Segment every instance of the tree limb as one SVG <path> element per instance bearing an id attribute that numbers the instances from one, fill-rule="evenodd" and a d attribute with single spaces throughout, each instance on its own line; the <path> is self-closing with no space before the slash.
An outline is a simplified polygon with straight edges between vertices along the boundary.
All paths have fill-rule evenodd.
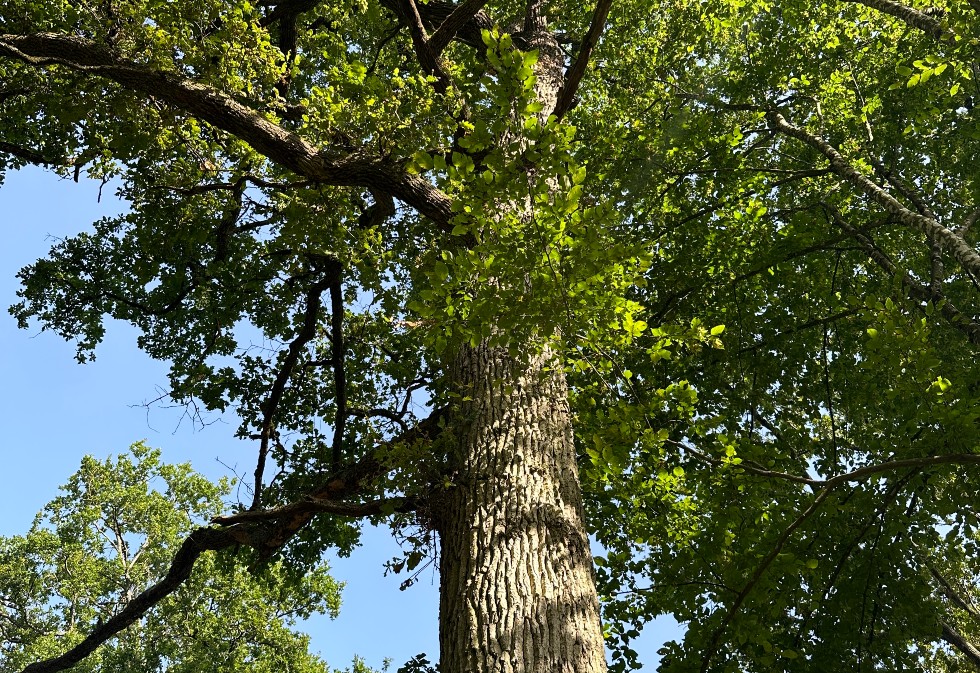
<path id="1" fill-rule="evenodd" d="M 202 553 L 242 545 L 254 548 L 264 557 L 269 557 L 320 511 L 345 516 L 367 516 L 384 513 L 389 507 L 393 511 L 410 511 L 415 505 L 410 499 L 384 499 L 358 504 L 342 502 L 338 499 L 357 493 L 366 481 L 379 475 L 385 468 L 377 457 L 378 447 L 326 483 L 320 485 L 299 502 L 266 512 L 253 511 L 217 518 L 212 522 L 225 526 L 221 528 L 206 527 L 196 529 L 185 540 L 176 554 L 165 577 L 138 595 L 111 619 L 95 627 L 83 641 L 63 654 L 28 665 L 21 673 L 56 673 L 76 665 L 101 645 L 135 622 L 162 600 L 174 592 L 189 578 L 194 565 Z M 436 435 L 445 412 L 438 410 L 410 431 L 392 441 L 414 441 Z"/>
<path id="2" fill-rule="evenodd" d="M 0 141 L 0 153 L 7 154 L 32 164 L 44 166 L 69 166 L 74 165 L 74 161 L 67 157 L 55 157 L 47 156 L 32 149 L 4 141 Z"/>
<path id="3" fill-rule="evenodd" d="M 928 287 L 917 282 L 906 272 L 900 271 L 884 252 L 874 244 L 869 235 L 859 230 L 845 220 L 839 210 L 830 204 L 824 204 L 834 222 L 862 245 L 871 260 L 877 264 L 890 275 L 898 278 L 911 297 L 917 300 L 934 304 L 949 324 L 965 334 L 971 343 L 980 346 L 980 324 L 961 312 L 940 293 L 938 294 L 933 286 Z"/>
<path id="4" fill-rule="evenodd" d="M 482 39 L 482 30 L 493 28 L 494 22 L 480 9 L 473 9 L 478 0 L 468 0 L 461 5 L 445 0 L 430 0 L 422 4 L 415 5 L 425 27 L 435 30 L 432 43 L 433 50 L 438 56 L 446 47 L 436 48 L 444 42 L 455 40 L 480 50 L 484 50 L 485 46 Z M 380 0 L 381 4 L 394 13 L 406 25 L 411 19 L 407 16 L 403 0 Z M 449 19 L 454 16 L 452 23 L 444 26 Z"/>
<path id="5" fill-rule="evenodd" d="M 330 286 L 331 306 L 331 344 L 332 364 L 334 375 L 336 415 L 333 432 L 331 466 L 332 471 L 336 472 L 340 470 L 341 457 L 346 431 L 346 423 L 348 414 L 347 405 L 347 393 L 345 363 L 346 346 L 343 327 L 344 319 L 344 311 L 343 296 L 341 280 L 339 274 Z"/>
<path id="6" fill-rule="evenodd" d="M 189 535 L 176 554 L 167 575 L 161 580 L 138 595 L 117 614 L 107 621 L 96 626 L 83 641 L 60 656 L 47 659 L 28 665 L 21 673 L 54 673 L 70 668 L 92 653 L 95 649 L 138 620 L 150 609 L 178 589 L 189 576 L 197 559 L 206 551 L 217 550 L 248 542 L 250 533 L 244 527 L 225 529 L 199 528 Z"/>
<path id="7" fill-rule="evenodd" d="M 222 92 L 173 73 L 153 69 L 122 58 L 109 49 L 93 41 L 78 37 L 51 33 L 37 33 L 26 35 L 0 34 L 0 57 L 12 58 L 37 67 L 60 65 L 76 71 L 106 78 L 130 90 L 162 101 L 239 138 L 275 163 L 313 181 L 324 184 L 373 188 L 389 193 L 409 205 L 447 231 L 452 214 L 451 199 L 420 176 L 407 174 L 387 160 L 361 152 L 338 154 L 336 150 L 319 150 L 294 133 L 286 130 Z"/>
<path id="8" fill-rule="evenodd" d="M 952 41 L 955 37 L 955 33 L 934 16 L 892 0 L 842 0 L 846 2 L 861 4 L 897 18 L 908 25 L 925 33 L 935 39 L 945 41 Z"/>
<path id="9" fill-rule="evenodd" d="M 467 0 L 462 4 L 455 7 L 449 16 L 445 18 L 429 39 L 429 46 L 437 58 L 467 24 L 474 20 L 489 0 Z"/>
<path id="10" fill-rule="evenodd" d="M 337 500 L 331 500 L 308 497 L 299 501 L 280 507 L 267 510 L 247 511 L 214 519 L 213 522 L 221 526 L 260 521 L 267 521 L 290 518 L 299 515 L 322 513 L 352 517 L 365 517 L 397 512 L 401 513 L 413 511 L 417 508 L 413 500 L 405 498 L 388 498 L 359 503 Z"/>
<path id="11" fill-rule="evenodd" d="M 978 669 L 980 669 L 980 649 L 954 629 L 953 627 L 944 620 L 939 621 L 942 631 L 942 639 L 953 647 L 962 654 Z"/>
<path id="12" fill-rule="evenodd" d="M 853 167 L 847 159 L 836 149 L 820 137 L 790 123 L 778 111 L 772 110 L 765 115 L 772 128 L 801 141 L 826 157 L 833 171 L 891 214 L 899 223 L 923 233 L 930 239 L 941 243 L 948 248 L 965 269 L 975 276 L 980 274 L 980 255 L 961 237 L 932 218 L 912 211 L 870 179 Z"/>
<path id="13" fill-rule="evenodd" d="M 583 77 L 590 58 L 604 30 L 606 21 L 612 4 L 612 0 L 599 0 L 593 15 L 590 26 L 579 50 L 574 62 L 568 70 L 565 77 L 565 81 L 559 92 L 555 109 L 553 113 L 560 121 L 572 106 L 572 102 Z"/>

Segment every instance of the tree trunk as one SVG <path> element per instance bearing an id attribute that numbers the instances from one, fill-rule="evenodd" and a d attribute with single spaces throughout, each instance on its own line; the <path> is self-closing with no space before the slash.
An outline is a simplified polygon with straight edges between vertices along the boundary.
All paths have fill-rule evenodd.
<path id="1" fill-rule="evenodd" d="M 523 365 L 510 358 L 505 350 L 482 346 L 461 348 L 451 370 L 456 392 L 462 396 L 452 416 L 454 485 L 439 510 L 441 602 L 440 607 L 441 670 L 445 673 L 598 673 L 606 670 L 591 552 L 585 527 L 564 375 L 559 367 L 548 369 L 553 357 L 548 350 Z"/>

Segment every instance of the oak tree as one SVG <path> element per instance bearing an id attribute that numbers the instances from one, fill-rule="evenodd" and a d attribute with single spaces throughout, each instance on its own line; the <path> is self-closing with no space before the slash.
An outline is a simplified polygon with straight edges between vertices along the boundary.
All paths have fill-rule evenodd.
<path id="1" fill-rule="evenodd" d="M 602 0 L 592 3 L 416 0 L 243 0 L 56 2 L 9 0 L 0 12 L 0 153 L 7 169 L 33 162 L 69 176 L 112 180 L 132 209 L 54 247 L 48 257 L 21 271 L 23 289 L 13 314 L 77 342 L 79 360 L 91 357 L 111 316 L 137 325 L 143 351 L 171 364 L 169 396 L 196 409 L 237 412 L 240 436 L 257 447 L 249 498 L 187 535 L 166 575 L 63 653 L 28 665 L 24 672 L 65 670 L 145 616 L 213 552 L 246 554 L 252 564 L 285 563 L 298 578 L 331 546 L 351 546 L 363 517 L 413 529 L 401 570 L 411 573 L 432 553 L 440 568 L 440 666 L 442 671 L 603 671 L 607 646 L 617 670 L 639 665 L 629 644 L 647 620 L 668 613 L 687 626 L 684 641 L 664 646 L 663 671 L 700 671 L 910 668 L 975 663 L 976 471 L 980 459 L 978 183 L 978 10 L 976 1 L 903 4 L 890 0 L 771 3 L 767 0 Z M 589 533 L 604 549 L 593 561 Z"/>

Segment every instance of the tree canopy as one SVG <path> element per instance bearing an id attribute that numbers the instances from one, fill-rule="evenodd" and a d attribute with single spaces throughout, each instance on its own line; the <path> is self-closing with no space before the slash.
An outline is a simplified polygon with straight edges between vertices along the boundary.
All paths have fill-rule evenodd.
<path id="1" fill-rule="evenodd" d="M 579 483 L 589 532 L 605 551 L 594 561 L 606 646 L 617 671 L 641 666 L 628 644 L 648 620 L 667 613 L 687 627 L 682 641 L 664 645 L 663 671 L 950 670 L 980 665 L 976 494 L 980 446 L 980 291 L 978 142 L 980 138 L 980 5 L 975 1 L 600 0 L 596 3 L 416 0 L 240 0 L 61 2 L 9 0 L 0 11 L 0 161 L 4 170 L 37 163 L 60 173 L 113 181 L 132 210 L 54 246 L 49 256 L 20 271 L 23 287 L 12 315 L 76 342 L 80 361 L 94 356 L 109 317 L 136 324 L 144 352 L 171 365 L 169 396 L 196 413 L 235 411 L 258 459 L 247 497 L 200 528 L 175 527 L 142 587 L 179 599 L 205 590 L 190 568 L 236 555 L 261 574 L 282 567 L 292 591 L 308 591 L 325 548 L 355 546 L 360 518 L 386 519 L 410 541 L 398 570 L 412 574 L 442 539 L 441 563 L 447 560 L 447 511 L 483 506 L 481 480 L 510 483 L 512 476 L 472 471 L 495 460 L 493 430 L 512 446 L 539 433 L 561 446 L 562 422 L 545 422 L 569 410 L 579 477 L 555 457 L 555 512 L 546 549 L 565 531 L 573 570 Z M 84 657 L 136 620 L 164 619 L 168 603 L 118 601 L 76 649 L 46 647 L 24 671 L 60 670 Z M 552 469 L 518 449 L 534 475 Z M 541 411 L 539 401 L 551 396 L 562 409 Z M 512 410 L 494 417 L 494 394 Z"/>
<path id="2" fill-rule="evenodd" d="M 185 535 L 220 512 L 232 486 L 228 481 L 214 485 L 185 466 L 160 464 L 160 452 L 135 443 L 128 454 L 102 462 L 87 456 L 56 499 L 46 506 L 27 535 L 0 539 L 0 585 L 4 601 L 0 618 L 1 660 L 9 671 L 54 654 L 81 640 L 98 623 L 108 620 L 152 581 L 166 574 Z M 81 671 L 173 671 L 230 670 L 327 672 L 327 667 L 307 650 L 307 637 L 288 628 L 316 611 L 336 614 L 340 604 L 340 588 L 321 563 L 288 582 L 290 568 L 279 562 L 256 572 L 231 558 L 207 557 L 196 566 L 185 591 L 159 603 L 152 614 L 75 669 Z"/>

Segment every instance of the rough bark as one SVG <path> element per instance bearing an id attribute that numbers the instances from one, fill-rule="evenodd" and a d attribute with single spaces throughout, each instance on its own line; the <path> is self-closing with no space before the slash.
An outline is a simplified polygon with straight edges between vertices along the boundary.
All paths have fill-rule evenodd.
<path id="1" fill-rule="evenodd" d="M 450 416 L 452 483 L 434 502 L 425 504 L 441 539 L 440 669 L 446 673 L 478 672 L 523 673 L 605 673 L 606 667 L 592 559 L 585 525 L 564 373 L 548 349 L 528 360 L 512 359 L 505 350 L 482 345 L 459 349 L 446 377 L 462 399 Z M 451 231 L 452 200 L 423 177 L 368 151 L 316 146 L 246 103 L 180 73 L 160 71 L 128 60 L 93 41 L 71 34 L 0 35 L 0 57 L 40 68 L 55 65 L 103 79 L 166 104 L 241 139 L 270 160 L 314 183 L 362 187 L 400 199 L 444 231 Z M 136 610 L 114 619 L 111 630 L 97 630 L 79 647 L 59 659 L 37 664 L 34 670 L 57 671 L 75 663 L 134 620 L 185 580 L 201 551 L 243 544 L 257 548 L 263 557 L 274 553 L 320 511 L 347 516 L 371 515 L 390 507 L 403 512 L 416 507 L 410 499 L 348 503 L 342 499 L 357 492 L 363 478 L 383 468 L 371 457 L 295 503 L 272 510 L 255 509 L 215 520 L 224 529 L 202 529 L 203 543 L 190 538 L 160 590 L 154 588 Z M 529 0 L 519 38 L 522 48 L 537 50 L 535 94 L 542 105 L 540 121 L 568 110 L 603 28 L 611 3 L 600 0 L 588 36 L 569 77 L 565 72 L 565 56 L 548 27 L 541 0 Z M 483 0 L 455 3 L 381 0 L 404 20 L 411 19 L 423 69 L 440 75 L 439 54 L 452 38 L 484 50 L 480 29 L 494 25 L 482 10 Z M 287 0 L 268 13 L 265 22 L 282 21 L 285 27 L 310 6 L 305 0 Z M 316 313 L 325 284 L 310 296 L 308 318 Z M 503 205 L 531 218 L 532 201 Z M 336 430 L 343 437 L 342 421 Z"/>
<path id="2" fill-rule="evenodd" d="M 461 400 L 451 419 L 454 434 L 450 459 L 454 483 L 435 515 L 441 542 L 440 572 L 441 580 L 440 626 L 441 670 L 447 673 L 558 673 L 600 673 L 606 670 L 591 552 L 585 527 L 565 380 L 560 367 L 548 368 L 553 359 L 548 350 L 524 365 L 509 357 L 505 350 L 483 346 L 462 348 L 452 367 L 452 378 Z"/>

